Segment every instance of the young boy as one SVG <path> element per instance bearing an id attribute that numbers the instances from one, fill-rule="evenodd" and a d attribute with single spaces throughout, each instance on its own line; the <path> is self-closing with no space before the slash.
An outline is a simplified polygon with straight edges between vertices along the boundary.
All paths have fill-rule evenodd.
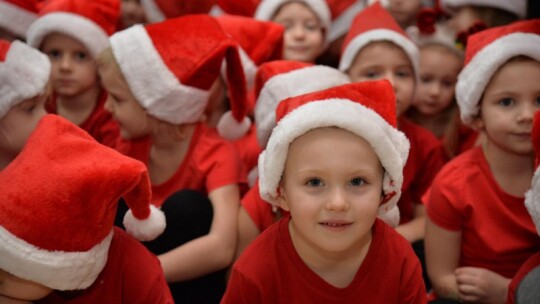
<path id="1" fill-rule="evenodd" d="M 104 110 L 104 105 L 108 97 L 99 80 L 95 60 L 96 55 L 108 46 L 108 36 L 114 33 L 120 10 L 119 0 L 99 0 L 95 1 L 77 0 L 52 0 L 46 2 L 40 11 L 40 16 L 31 26 L 28 32 L 28 44 L 39 49 L 48 56 L 52 64 L 51 79 L 53 90 L 53 97 L 46 107 L 48 112 L 60 115 L 84 129 L 100 143 L 112 147 L 119 136 L 118 131 L 118 126 L 112 119 L 111 115 Z"/>
<path id="2" fill-rule="evenodd" d="M 385 213 L 395 205 L 400 195 L 403 168 L 408 154 L 409 144 L 404 134 L 396 130 L 395 99 L 391 85 L 386 80 L 345 85 L 284 100 L 279 105 L 276 111 L 277 124 L 259 161 L 260 189 L 262 198 L 290 212 L 290 216 L 270 227 L 249 246 L 234 266 L 226 293 L 221 303 L 351 303 L 360 301 L 368 303 L 426 303 L 426 295 L 419 262 L 407 241 L 376 216 Z"/>
<path id="3" fill-rule="evenodd" d="M 0 171 L 4 169 L 21 151 L 26 141 L 39 121 L 45 114 L 44 104 L 49 94 L 49 87 L 50 63 L 47 57 L 40 52 L 19 41 L 9 42 L 0 39 Z"/>
<path id="4" fill-rule="evenodd" d="M 118 199 L 124 197 L 131 209 L 125 220 L 128 232 L 143 240 L 153 239 L 163 231 L 165 224 L 163 214 L 155 207 L 149 204 L 150 188 L 147 172 L 144 165 L 98 143 L 84 131 L 61 117 L 47 114 L 40 122 L 28 140 L 23 150 L 11 164 L 0 173 L 0 290 L 0 302 L 11 300 L 33 301 L 40 303 L 173 303 L 157 258 L 149 252 L 136 240 L 118 228 L 112 228 Z"/>

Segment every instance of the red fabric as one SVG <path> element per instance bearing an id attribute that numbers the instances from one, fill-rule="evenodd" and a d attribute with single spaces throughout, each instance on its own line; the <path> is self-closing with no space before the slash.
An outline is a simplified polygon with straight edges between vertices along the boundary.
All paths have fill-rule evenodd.
<path id="1" fill-rule="evenodd" d="M 120 135 L 120 130 L 117 122 L 113 120 L 111 114 L 103 108 L 108 97 L 108 93 L 103 89 L 98 98 L 95 108 L 91 114 L 79 127 L 88 132 L 95 140 L 108 147 L 114 147 Z M 54 95 L 46 106 L 47 113 L 57 114 L 56 99 Z"/>
<path id="2" fill-rule="evenodd" d="M 358 0 L 326 0 L 327 3 L 331 13 L 332 19 L 333 20 L 334 20 L 347 10 L 350 6 L 354 5 Z"/>
<path id="3" fill-rule="evenodd" d="M 222 10 L 228 14 L 235 15 L 239 15 L 249 17 L 253 17 L 258 6 L 261 0 L 217 0 L 217 4 Z"/>
<path id="4" fill-rule="evenodd" d="M 11 44 L 7 41 L 3 40 L 0 40 L 0 62 L 5 62 L 5 59 L 8 52 L 10 48 Z"/>
<path id="5" fill-rule="evenodd" d="M 257 72 L 255 82 L 255 99 L 259 98 L 260 92 L 266 83 L 273 77 L 277 75 L 289 72 L 295 70 L 307 67 L 314 66 L 310 63 L 288 60 L 277 60 L 271 62 L 265 63 L 261 65 Z"/>
<path id="6" fill-rule="evenodd" d="M 110 246 L 106 265 L 93 284 L 86 289 L 77 291 L 55 291 L 45 298 L 34 302 L 38 304 L 58 304 L 69 303 L 73 304 L 118 303 L 132 304 L 161 303 L 165 304 L 174 303 L 158 259 L 145 248 L 141 243 L 134 239 L 121 229 L 114 227 L 114 235 Z"/>
<path id="7" fill-rule="evenodd" d="M 236 149 L 233 144 L 223 139 L 216 133 L 215 129 L 208 128 L 203 123 L 199 123 L 194 132 L 191 141 L 189 149 L 184 159 L 172 177 L 164 183 L 159 185 L 152 185 L 152 203 L 156 205 L 161 206 L 166 198 L 178 191 L 184 189 L 188 189 L 200 191 L 207 194 L 218 188 L 228 185 L 237 184 L 243 189 L 247 183 L 246 178 L 246 173 Z M 149 138 L 144 138 L 139 140 L 129 141 L 119 141 L 117 147 L 120 152 L 139 160 L 148 165 L 151 142 Z"/>
<path id="8" fill-rule="evenodd" d="M 261 198 L 259 191 L 259 184 L 257 179 L 255 184 L 247 193 L 241 200 L 241 204 L 259 230 L 261 232 L 265 230 L 276 221 L 277 214 L 272 210 L 272 205 Z M 283 216 L 287 216 L 289 214 L 287 211 L 280 209 L 279 211 Z"/>
<path id="9" fill-rule="evenodd" d="M 399 118 L 399 128 L 406 136 L 410 142 L 410 149 L 408 158 L 403 171 L 404 177 L 402 188 L 402 194 L 398 204 L 400 212 L 400 224 L 410 222 L 414 217 L 414 210 L 415 204 L 421 203 L 422 197 L 426 190 L 430 187 L 433 180 L 440 169 L 444 165 L 446 158 L 441 142 L 429 131 L 419 126 L 404 118 Z"/>
<path id="10" fill-rule="evenodd" d="M 287 217 L 269 228 L 248 247 L 233 267 L 227 290 L 221 303 L 333 303 L 385 303 L 427 303 L 425 289 L 422 277 L 420 264 L 409 243 L 390 227 L 377 219 L 374 225 L 372 243 L 363 263 L 358 270 L 353 282 L 346 288 L 337 288 L 327 283 L 307 266 L 294 249 L 288 228 L 290 217 Z"/>
<path id="11" fill-rule="evenodd" d="M 212 6 L 216 4 L 217 0 L 184 0 L 180 1 L 176 0 L 154 0 L 154 1 L 161 11 L 166 17 L 168 19 L 187 15 L 194 14 L 206 14 L 211 10 Z"/>
<path id="12" fill-rule="evenodd" d="M 260 154 L 263 150 L 258 143 L 256 131 L 255 124 L 252 124 L 247 134 L 238 140 L 234 141 L 234 145 L 235 145 L 240 155 L 240 157 L 248 173 L 250 171 L 255 167 L 256 167 L 258 162 L 258 158 Z"/>
<path id="13" fill-rule="evenodd" d="M 540 265 L 540 251 L 530 257 L 522 266 L 514 277 L 509 285 L 508 295 L 506 304 L 514 304 L 515 302 L 516 292 L 521 282 L 525 277 L 528 273 Z"/>
<path id="14" fill-rule="evenodd" d="M 27 11 L 30 13 L 38 14 L 37 3 L 40 0 L 5 0 L 2 2 L 6 2 L 19 7 Z"/>
<path id="15" fill-rule="evenodd" d="M 524 198 L 510 195 L 500 188 L 493 176 L 482 149 L 478 147 L 465 152 L 451 161 L 439 172 L 432 185 L 430 192 L 426 194 L 427 215 L 437 225 L 446 230 L 462 232 L 460 266 L 480 267 L 496 272 L 505 277 L 512 278 L 523 263 L 533 254 L 540 251 L 540 241 L 534 225 L 524 205 Z"/>

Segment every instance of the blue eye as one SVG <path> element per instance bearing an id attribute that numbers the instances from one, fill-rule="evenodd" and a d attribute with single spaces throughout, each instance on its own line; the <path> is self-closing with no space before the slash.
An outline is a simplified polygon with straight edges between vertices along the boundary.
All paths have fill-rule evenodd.
<path id="1" fill-rule="evenodd" d="M 506 107 L 510 106 L 514 104 L 514 100 L 510 98 L 503 98 L 498 101 L 498 104 L 504 107 Z"/>
<path id="2" fill-rule="evenodd" d="M 362 178 L 356 177 L 358 178 L 353 178 L 350 182 L 351 185 L 354 186 L 360 186 L 366 183 Z"/>
<path id="3" fill-rule="evenodd" d="M 322 181 L 320 179 L 316 178 L 311 178 L 313 179 L 309 179 L 306 183 L 306 185 L 307 185 L 311 187 L 318 187 L 322 185 Z"/>

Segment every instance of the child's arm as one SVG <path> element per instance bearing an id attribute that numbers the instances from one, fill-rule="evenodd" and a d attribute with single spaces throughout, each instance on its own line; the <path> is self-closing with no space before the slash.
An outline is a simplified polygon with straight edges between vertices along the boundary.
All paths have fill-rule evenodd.
<path id="1" fill-rule="evenodd" d="M 455 270 L 459 267 L 459 262 L 461 246 L 461 232 L 449 231 L 438 226 L 427 217 L 426 222 L 425 249 L 427 270 L 434 290 L 438 297 L 449 298 L 449 299 L 460 300 L 459 296 L 458 285 L 456 279 Z"/>
<path id="2" fill-rule="evenodd" d="M 406 239 L 411 243 L 424 239 L 425 235 L 426 217 L 426 210 L 424 205 L 420 203 L 416 204 L 415 203 L 414 218 L 407 223 L 400 225 L 396 227 L 396 231 L 402 235 Z"/>
<path id="3" fill-rule="evenodd" d="M 235 255 L 235 261 L 239 257 L 244 250 L 260 233 L 259 229 L 253 221 L 249 214 L 243 207 L 240 207 L 238 217 L 238 240 Z"/>
<path id="4" fill-rule="evenodd" d="M 240 197 L 238 185 L 234 184 L 221 187 L 214 190 L 209 193 L 209 197 L 213 208 L 213 219 L 209 234 L 195 239 L 159 256 L 165 276 L 168 282 L 184 281 L 199 277 L 215 271 L 223 269 L 231 264 L 236 247 L 237 235 L 237 222 Z"/>
<path id="5" fill-rule="evenodd" d="M 505 303 L 508 293 L 508 287 L 511 280 L 487 269 L 472 267 L 463 267 L 456 269 L 455 273 L 460 297 L 464 302 L 499 303 Z"/>

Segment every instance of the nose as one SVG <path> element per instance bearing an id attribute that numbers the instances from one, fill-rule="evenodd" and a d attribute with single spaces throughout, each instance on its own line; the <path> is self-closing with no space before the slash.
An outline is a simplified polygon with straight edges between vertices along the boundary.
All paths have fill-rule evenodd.
<path id="1" fill-rule="evenodd" d="M 537 110 L 539 110 L 538 106 L 536 106 L 535 102 L 526 102 L 528 103 L 523 103 L 519 110 L 517 118 L 519 122 L 532 122 L 534 114 Z"/>
<path id="2" fill-rule="evenodd" d="M 60 69 L 66 71 L 71 70 L 72 65 L 72 61 L 70 57 L 68 56 L 62 56 L 60 59 Z"/>
<path id="3" fill-rule="evenodd" d="M 300 39 L 304 37 L 305 33 L 305 31 L 302 25 L 297 23 L 290 28 L 291 35 L 296 39 Z"/>
<path id="4" fill-rule="evenodd" d="M 393 72 L 390 71 L 383 73 L 384 79 L 388 80 L 391 84 L 393 88 L 394 92 L 397 92 L 397 80 Z"/>
<path id="5" fill-rule="evenodd" d="M 349 204 L 347 196 L 345 190 L 341 188 L 336 188 L 331 192 L 331 196 L 329 197 L 328 202 L 326 208 L 331 211 L 335 211 L 337 212 L 344 211 L 348 210 L 349 206 Z"/>
<path id="6" fill-rule="evenodd" d="M 439 95 L 441 91 L 441 86 L 439 82 L 435 81 L 430 85 L 429 90 L 429 92 L 431 96 L 439 96 Z"/>

